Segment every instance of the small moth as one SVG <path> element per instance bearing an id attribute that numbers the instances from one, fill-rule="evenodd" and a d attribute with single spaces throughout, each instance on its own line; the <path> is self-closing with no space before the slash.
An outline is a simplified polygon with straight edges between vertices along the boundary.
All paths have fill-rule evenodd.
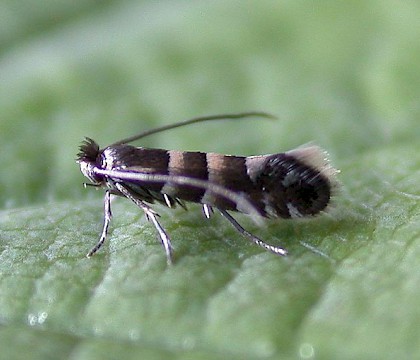
<path id="1" fill-rule="evenodd" d="M 244 236 L 254 243 L 275 254 L 286 255 L 287 251 L 283 248 L 270 245 L 246 230 L 233 218 L 229 211 L 236 211 L 250 215 L 255 219 L 266 218 L 298 218 L 316 215 L 327 209 L 337 183 L 335 177 L 337 170 L 330 165 L 326 157 L 326 153 L 316 146 L 301 147 L 284 153 L 244 157 L 200 152 L 193 152 L 135 147 L 128 143 L 152 134 L 190 124 L 219 119 L 235 119 L 257 116 L 269 118 L 274 117 L 264 112 L 249 112 L 200 117 L 150 130 L 114 143 L 102 149 L 94 140 L 85 137 L 77 157 L 81 172 L 92 182 L 86 185 L 105 188 L 104 205 L 104 222 L 99 242 L 88 252 L 87 257 L 94 255 L 101 247 L 106 239 L 111 218 L 111 194 L 127 198 L 144 211 L 146 217 L 155 227 L 170 265 L 173 260 L 170 237 L 158 220 L 159 215 L 148 205 L 157 202 L 172 208 L 178 205 L 186 209 L 185 202 L 201 203 L 205 217 L 209 218 L 215 208 Z"/>

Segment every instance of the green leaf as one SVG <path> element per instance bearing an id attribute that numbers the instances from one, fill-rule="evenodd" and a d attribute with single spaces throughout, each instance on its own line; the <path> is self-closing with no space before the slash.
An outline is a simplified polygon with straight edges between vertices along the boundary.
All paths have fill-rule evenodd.
<path id="1" fill-rule="evenodd" d="M 1 4 L 0 113 L 0 188 L 0 357 L 7 359 L 171 359 L 288 359 L 396 359 L 419 358 L 420 205 L 420 110 L 418 2 L 363 1 L 349 2 L 184 2 L 54 2 L 17 1 Z M 239 222 L 271 244 L 286 247 L 291 255 L 281 258 L 252 245 L 219 216 L 203 221 L 199 206 L 191 205 L 188 212 L 155 207 L 173 240 L 176 262 L 168 268 L 163 250 L 152 227 L 137 208 L 126 199 L 114 200 L 110 237 L 104 246 L 91 260 L 84 256 L 98 240 L 102 222 L 102 191 L 82 187 L 83 178 L 74 162 L 78 146 L 85 135 L 93 138 L 103 145 L 152 127 L 201 115 L 262 109 L 278 116 L 279 120 L 241 120 L 197 125 L 144 139 L 142 146 L 239 154 L 243 155 L 282 152 L 313 140 L 329 151 L 342 185 L 328 214 L 308 220 L 268 221 L 259 229 L 247 216 L 237 215 Z"/>

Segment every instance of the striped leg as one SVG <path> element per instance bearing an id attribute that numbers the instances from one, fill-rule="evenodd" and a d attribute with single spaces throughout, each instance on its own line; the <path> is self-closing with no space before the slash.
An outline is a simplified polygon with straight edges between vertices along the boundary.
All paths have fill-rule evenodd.
<path id="1" fill-rule="evenodd" d="M 203 204 L 202 207 L 203 213 L 206 218 L 209 219 L 213 213 L 213 208 L 210 206 L 206 204 Z"/>
<path id="2" fill-rule="evenodd" d="M 89 258 L 95 254 L 102 246 L 106 239 L 108 232 L 109 225 L 112 217 L 111 207 L 111 203 L 110 198 L 111 193 L 109 190 L 105 192 L 104 201 L 104 222 L 103 227 L 100 238 L 96 245 L 90 250 L 86 256 Z"/>
<path id="3" fill-rule="evenodd" d="M 283 249 L 283 248 L 270 245 L 266 243 L 262 240 L 257 237 L 246 230 L 229 214 L 226 210 L 218 209 L 222 216 L 226 218 L 234 227 L 237 231 L 238 231 L 244 236 L 254 243 L 264 248 L 265 249 L 278 255 L 287 255 L 287 250 Z"/>
<path id="4" fill-rule="evenodd" d="M 114 183 L 115 187 L 120 191 L 122 195 L 134 202 L 137 206 L 143 210 L 148 221 L 152 222 L 156 229 L 158 233 L 161 243 L 165 250 L 168 265 L 173 264 L 172 251 L 172 247 L 169 236 L 157 219 L 159 215 L 145 203 L 138 198 L 132 195 L 132 193 L 125 186 L 120 183 Z"/>

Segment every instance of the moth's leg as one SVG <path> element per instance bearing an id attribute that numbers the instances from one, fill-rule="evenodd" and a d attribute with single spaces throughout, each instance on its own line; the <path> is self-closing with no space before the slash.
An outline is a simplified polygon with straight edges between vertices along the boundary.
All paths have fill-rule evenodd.
<path id="1" fill-rule="evenodd" d="M 111 206 L 111 193 L 108 189 L 105 193 L 104 200 L 104 219 L 103 226 L 100 238 L 96 245 L 88 252 L 87 256 L 88 258 L 94 255 L 102 246 L 106 239 L 108 232 L 109 225 L 112 217 Z"/>
<path id="2" fill-rule="evenodd" d="M 227 211 L 220 209 L 218 209 L 223 217 L 224 217 L 233 225 L 235 229 L 254 243 L 264 248 L 265 249 L 278 255 L 285 255 L 287 254 L 287 250 L 283 249 L 283 248 L 270 245 L 266 243 L 262 240 L 249 232 L 242 227 Z"/>
<path id="3" fill-rule="evenodd" d="M 203 204 L 202 207 L 203 213 L 206 218 L 209 219 L 213 213 L 213 208 L 210 206 L 206 204 Z"/>
<path id="4" fill-rule="evenodd" d="M 148 221 L 152 222 L 158 232 L 159 238 L 163 247 L 164 247 L 167 258 L 167 264 L 173 264 L 172 253 L 172 247 L 169 236 L 161 225 L 157 219 L 159 215 L 144 202 L 133 195 L 125 186 L 120 183 L 115 183 L 116 188 L 120 191 L 120 193 L 132 201 L 140 208 L 143 210 Z"/>

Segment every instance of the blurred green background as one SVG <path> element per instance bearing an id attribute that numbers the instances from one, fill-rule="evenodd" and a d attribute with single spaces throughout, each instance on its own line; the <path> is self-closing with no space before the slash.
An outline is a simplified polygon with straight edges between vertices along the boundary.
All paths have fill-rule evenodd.
<path id="1" fill-rule="evenodd" d="M 290 358 L 315 359 L 388 359 L 420 357 L 419 267 L 420 243 L 420 122 L 420 3 L 416 1 L 109 1 L 27 1 L 0 2 L 0 338 L 1 358 L 144 359 Z M 244 216 L 239 220 L 269 243 L 286 246 L 292 255 L 280 259 L 248 244 L 218 217 L 203 223 L 199 208 L 192 205 L 190 211 L 157 209 L 172 237 L 178 263 L 167 269 L 164 254 L 150 226 L 129 201 L 115 201 L 111 236 L 106 246 L 91 261 L 83 257 L 98 238 L 102 217 L 101 192 L 82 188 L 83 178 L 74 159 L 83 136 L 92 137 L 103 146 L 146 129 L 201 115 L 262 109 L 279 117 L 278 121 L 252 120 L 218 122 L 179 129 L 142 140 L 142 146 L 250 155 L 285 151 L 311 141 L 327 149 L 335 166 L 341 169 L 342 188 L 330 213 L 314 220 L 269 222 L 259 230 Z"/>

